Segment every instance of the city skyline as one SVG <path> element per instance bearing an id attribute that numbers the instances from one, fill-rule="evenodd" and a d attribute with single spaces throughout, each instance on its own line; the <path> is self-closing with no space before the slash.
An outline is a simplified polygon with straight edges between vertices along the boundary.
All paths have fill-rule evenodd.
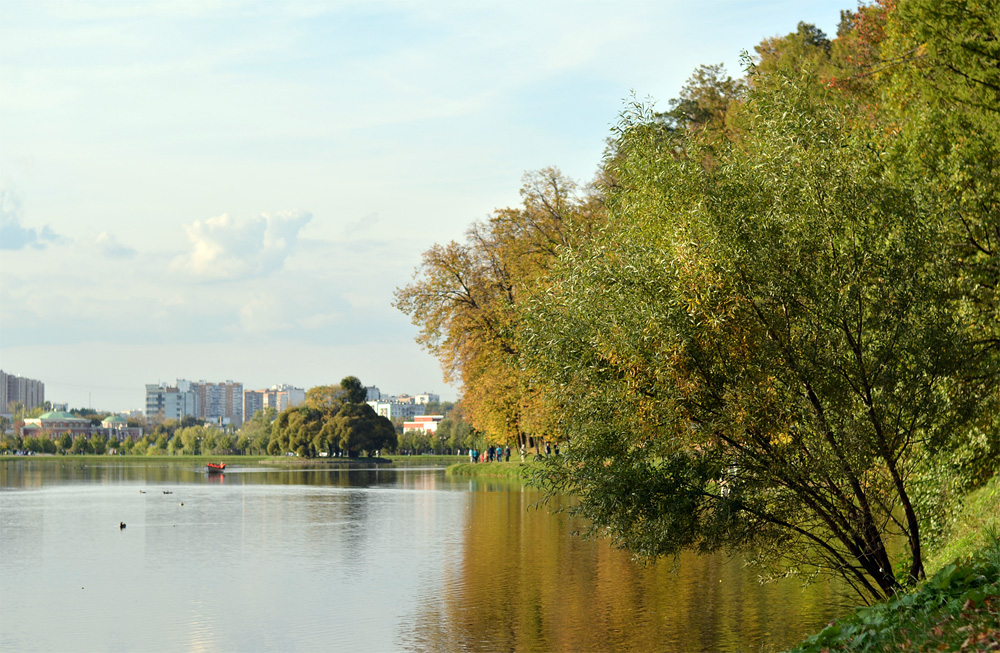
<path id="1" fill-rule="evenodd" d="M 551 3 L 292 2 L 273 5 L 250 3 L 14 2 L 0 5 L 0 249 L 0 364 L 11 373 L 45 381 L 47 397 L 74 406 L 118 411 L 142 407 L 144 384 L 180 378 L 239 379 L 249 388 L 284 382 L 307 388 L 353 375 L 390 393 L 432 391 L 454 401 L 459 388 L 444 383 L 438 362 L 415 343 L 416 327 L 391 306 L 393 289 L 408 283 L 423 251 L 435 243 L 462 240 L 468 227 L 498 208 L 517 204 L 522 173 L 553 165 L 584 184 L 593 178 L 617 115 L 632 96 L 664 108 L 698 65 L 724 63 L 729 74 L 740 75 L 739 55 L 769 36 L 794 31 L 798 21 L 812 22 L 832 36 L 845 2 L 637 2 Z"/>

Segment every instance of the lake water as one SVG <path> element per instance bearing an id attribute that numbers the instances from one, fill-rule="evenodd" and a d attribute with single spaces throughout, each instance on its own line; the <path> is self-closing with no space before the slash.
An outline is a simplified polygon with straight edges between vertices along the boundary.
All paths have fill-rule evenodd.
<path id="1" fill-rule="evenodd" d="M 724 556 L 683 556 L 679 563 L 642 566 L 600 541 L 587 541 L 571 534 L 576 525 L 564 515 L 532 508 L 538 495 L 518 484 L 496 480 L 449 478 L 442 468 L 321 469 L 232 466 L 223 476 L 208 475 L 194 462 L 100 463 L 23 459 L 0 462 L 0 651 L 760 651 L 793 644 L 843 611 L 843 600 L 828 583 L 802 589 L 797 582 L 760 585 L 755 572 Z"/>

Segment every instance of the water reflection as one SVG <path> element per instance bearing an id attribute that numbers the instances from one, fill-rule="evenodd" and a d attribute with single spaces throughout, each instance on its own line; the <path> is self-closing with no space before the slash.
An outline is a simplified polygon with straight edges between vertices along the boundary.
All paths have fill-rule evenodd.
<path id="1" fill-rule="evenodd" d="M 705 651 L 760 650 L 761 646 L 790 645 L 823 625 L 836 609 L 837 601 L 830 585 L 814 586 L 803 592 L 794 582 L 759 586 L 754 573 L 735 560 L 720 556 L 683 555 L 677 566 L 663 563 L 646 567 L 634 564 L 626 554 L 597 541 L 586 541 L 571 535 L 572 526 L 564 515 L 551 515 L 530 509 L 537 496 L 528 491 L 497 491 L 470 493 L 461 568 L 447 571 L 438 596 L 423 597 L 424 609 L 398 641 L 405 649 L 426 650 L 604 651 L 609 650 L 662 651 Z"/>
<path id="2" fill-rule="evenodd" d="M 764 645 L 787 645 L 820 626 L 838 610 L 831 585 L 816 586 L 803 593 L 795 583 L 762 586 L 739 562 L 719 556 L 683 556 L 676 571 L 667 563 L 644 568 L 604 543 L 572 537 L 569 518 L 531 508 L 538 495 L 508 480 L 450 479 L 439 469 L 232 466 L 222 475 L 209 475 L 197 464 L 182 462 L 82 464 L 51 460 L 0 461 L 0 512 L 3 554 L 0 558 L 0 650 L 224 650 L 645 651 L 758 650 Z"/>

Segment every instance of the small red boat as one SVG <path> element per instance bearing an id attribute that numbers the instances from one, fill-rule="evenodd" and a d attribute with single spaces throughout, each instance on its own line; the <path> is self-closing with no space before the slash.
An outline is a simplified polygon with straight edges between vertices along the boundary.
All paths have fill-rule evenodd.
<path id="1" fill-rule="evenodd" d="M 210 473 L 221 473 L 225 471 L 226 465 L 225 463 L 207 463 L 207 471 Z"/>

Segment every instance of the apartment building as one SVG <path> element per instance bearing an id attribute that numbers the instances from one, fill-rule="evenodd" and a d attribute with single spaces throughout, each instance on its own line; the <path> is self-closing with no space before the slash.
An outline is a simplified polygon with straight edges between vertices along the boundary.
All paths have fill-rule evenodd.
<path id="1" fill-rule="evenodd" d="M 163 421 L 169 419 L 181 420 L 185 417 L 198 417 L 201 411 L 199 403 L 200 397 L 192 388 L 190 382 L 185 380 L 178 380 L 174 386 L 169 386 L 165 383 L 155 384 L 146 384 L 146 401 L 145 410 L 147 419 Z"/>
<path id="2" fill-rule="evenodd" d="M 376 413 L 385 417 L 390 420 L 398 418 L 409 419 L 424 415 L 426 410 L 425 405 L 412 402 L 390 401 L 369 401 L 368 404 L 374 409 Z"/>
<path id="3" fill-rule="evenodd" d="M 201 410 L 197 417 L 206 421 L 227 424 L 237 428 L 242 425 L 244 412 L 243 407 L 243 383 L 230 380 L 217 383 L 202 380 L 191 384 L 193 389 L 198 395 Z"/>
<path id="4" fill-rule="evenodd" d="M 40 381 L 9 374 L 0 369 L 0 412 L 7 413 L 11 404 L 17 402 L 23 404 L 25 408 L 29 410 L 41 405 L 45 402 L 45 385 Z"/>
<path id="5" fill-rule="evenodd" d="M 229 380 L 218 383 L 203 381 L 193 382 L 179 378 L 173 387 L 164 383 L 156 384 L 146 384 L 146 419 L 182 419 L 190 416 L 210 422 L 215 422 L 239 427 L 243 420 L 243 384 Z"/>
<path id="6" fill-rule="evenodd" d="M 287 384 L 273 385 L 270 389 L 254 390 L 246 390 L 243 394 L 243 411 L 244 419 L 248 420 L 256 413 L 267 408 L 273 408 L 279 413 L 290 407 L 301 405 L 305 400 L 305 390 Z"/>

